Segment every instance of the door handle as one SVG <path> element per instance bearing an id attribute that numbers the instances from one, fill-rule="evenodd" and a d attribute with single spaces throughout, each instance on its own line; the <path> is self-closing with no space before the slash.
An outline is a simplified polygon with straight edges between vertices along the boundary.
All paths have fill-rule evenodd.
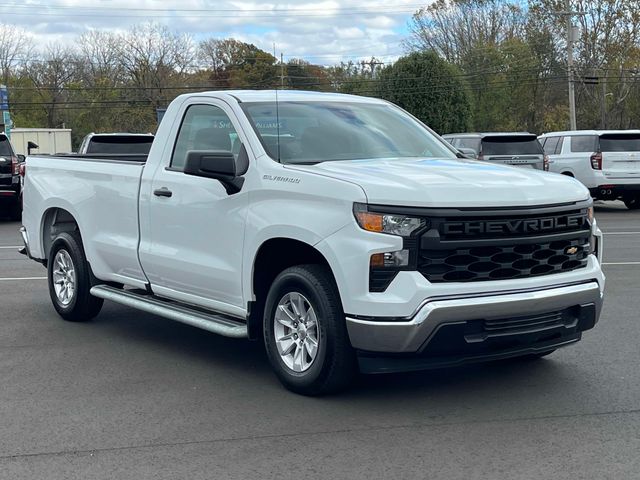
<path id="1" fill-rule="evenodd" d="M 157 189 L 153 192 L 155 196 L 162 197 L 170 197 L 172 196 L 172 192 L 165 187 L 160 188 L 162 189 Z"/>

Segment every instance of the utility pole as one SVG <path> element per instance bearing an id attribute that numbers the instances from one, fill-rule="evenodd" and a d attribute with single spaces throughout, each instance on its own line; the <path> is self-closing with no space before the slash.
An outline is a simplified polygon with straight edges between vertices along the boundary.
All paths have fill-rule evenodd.
<path id="1" fill-rule="evenodd" d="M 573 41 L 574 41 L 572 16 L 570 0 L 565 0 L 567 28 L 567 51 L 568 73 L 569 110 L 570 116 L 570 130 L 577 130 L 576 110 L 575 99 L 575 91 L 573 61 Z"/>
<path id="2" fill-rule="evenodd" d="M 565 11 L 560 11 L 550 12 L 553 14 L 566 17 L 567 64 L 568 72 L 568 86 L 569 102 L 570 130 L 577 130 L 575 96 L 575 81 L 574 68 L 573 47 L 573 43 L 577 40 L 572 21 L 573 16 L 586 14 L 583 12 L 577 12 L 571 11 L 571 0 L 565 0 Z"/>
<path id="3" fill-rule="evenodd" d="M 384 65 L 384 62 L 381 62 L 376 60 L 372 57 L 370 61 L 366 62 L 367 61 L 362 61 L 361 64 L 364 65 L 369 65 L 371 70 L 371 77 L 375 79 L 376 77 L 376 67 L 380 65 Z"/>
<path id="4" fill-rule="evenodd" d="M 606 129 L 606 106 L 607 88 L 606 83 L 607 85 L 607 77 L 606 79 L 607 72 L 603 70 L 601 77 L 602 84 L 601 107 L 601 129 L 604 130 Z"/>

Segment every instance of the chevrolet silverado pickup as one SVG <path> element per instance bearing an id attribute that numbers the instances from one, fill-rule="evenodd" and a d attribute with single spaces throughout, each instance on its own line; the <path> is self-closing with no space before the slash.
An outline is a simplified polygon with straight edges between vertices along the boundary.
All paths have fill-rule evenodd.
<path id="1" fill-rule="evenodd" d="M 306 395 L 324 394 L 346 388 L 358 370 L 365 373 L 405 371 L 524 356 L 537 358 L 576 341 L 597 322 L 601 309 L 605 279 L 600 267 L 602 236 L 595 223 L 589 191 L 573 178 L 461 158 L 424 124 L 392 103 L 364 97 L 314 92 L 222 91 L 181 95 L 170 104 L 146 160 L 102 159 L 98 156 L 28 157 L 22 234 L 25 254 L 47 266 L 50 297 L 59 315 L 70 321 L 86 321 L 99 314 L 104 299 L 223 335 L 263 341 L 272 368 L 285 387 Z"/>

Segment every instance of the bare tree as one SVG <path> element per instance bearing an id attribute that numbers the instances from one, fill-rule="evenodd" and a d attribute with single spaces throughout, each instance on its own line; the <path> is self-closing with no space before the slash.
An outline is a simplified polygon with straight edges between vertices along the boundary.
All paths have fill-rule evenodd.
<path id="1" fill-rule="evenodd" d="M 155 107 L 163 106 L 173 97 L 165 89 L 177 86 L 184 86 L 183 81 L 186 75 L 196 69 L 195 61 L 196 57 L 193 39 L 188 35 L 183 35 L 170 31 L 166 26 L 151 23 L 136 26 L 122 36 L 119 51 L 122 66 L 130 82 L 139 89 L 139 95 L 143 95 Z"/>
<path id="2" fill-rule="evenodd" d="M 77 42 L 81 59 L 81 66 L 84 74 L 83 79 L 85 83 L 91 86 L 99 85 L 104 86 L 114 86 L 121 82 L 123 78 L 123 70 L 120 57 L 122 38 L 113 32 L 105 31 L 92 30 L 81 35 Z"/>
<path id="3" fill-rule="evenodd" d="M 438 0 L 429 6 L 421 8 L 413 15 L 409 26 L 411 34 L 405 45 L 412 50 L 432 50 L 450 62 L 459 64 L 471 52 L 484 45 L 497 45 L 508 39 L 520 36 L 526 21 L 524 12 L 517 2 L 506 2 L 502 0 Z"/>
<path id="4" fill-rule="evenodd" d="M 68 47 L 63 47 L 59 44 L 51 44 L 45 50 L 38 60 L 33 60 L 29 62 L 25 69 L 26 74 L 31 81 L 42 103 L 42 108 L 46 112 L 47 124 L 48 128 L 55 128 L 60 126 L 60 106 L 68 100 L 68 87 L 77 77 L 79 59 L 75 51 Z"/>
<path id="5" fill-rule="evenodd" d="M 13 25 L 0 23 L 0 83 L 7 84 L 10 76 L 19 65 L 27 62 L 33 50 L 33 41 L 27 32 Z"/>

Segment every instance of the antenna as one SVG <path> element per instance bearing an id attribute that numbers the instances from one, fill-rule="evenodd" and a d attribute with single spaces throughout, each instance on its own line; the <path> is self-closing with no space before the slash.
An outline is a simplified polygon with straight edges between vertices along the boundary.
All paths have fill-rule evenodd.
<path id="1" fill-rule="evenodd" d="M 281 159 L 280 150 L 280 135 L 279 112 L 278 89 L 277 83 L 275 87 L 276 113 L 276 121 L 277 143 L 277 160 L 279 163 Z M 276 46 L 274 41 L 273 46 L 273 57 L 277 62 L 276 51 Z M 282 54 L 281 56 L 281 64 L 282 62 Z M 282 84 L 283 79 L 282 77 L 281 82 Z M 282 71 L 282 64 L 281 69 Z"/>

